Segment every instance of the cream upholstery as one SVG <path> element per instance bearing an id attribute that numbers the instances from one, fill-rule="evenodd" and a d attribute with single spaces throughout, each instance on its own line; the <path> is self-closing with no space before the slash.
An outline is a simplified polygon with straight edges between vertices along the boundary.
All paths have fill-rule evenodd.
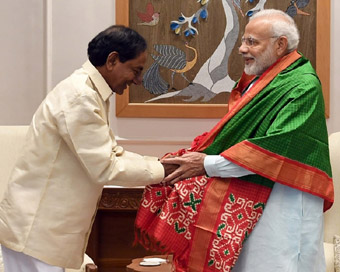
<path id="1" fill-rule="evenodd" d="M 1 201 L 7 188 L 8 180 L 9 176 L 24 142 L 25 137 L 28 127 L 29 126 L 0 126 L 0 201 Z M 91 258 L 85 254 L 84 258 L 84 262 L 80 269 L 76 270 L 70 269 L 66 269 L 66 272 L 85 272 L 85 266 L 89 263 L 93 263 Z M 1 253 L 1 246 L 0 249 L 0 272 L 4 271 Z"/>
<path id="2" fill-rule="evenodd" d="M 332 169 L 333 179 L 335 194 L 335 201 L 331 209 L 325 213 L 324 220 L 325 225 L 324 240 L 325 251 L 327 268 L 326 272 L 334 272 L 334 252 L 333 237 L 335 234 L 340 235 L 340 180 L 340 132 L 338 132 L 330 135 L 329 139 L 330 153 Z"/>

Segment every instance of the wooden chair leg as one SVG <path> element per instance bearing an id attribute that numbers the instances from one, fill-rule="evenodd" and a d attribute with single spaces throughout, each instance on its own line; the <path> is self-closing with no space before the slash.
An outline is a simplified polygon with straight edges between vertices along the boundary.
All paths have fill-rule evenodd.
<path id="1" fill-rule="evenodd" d="M 98 267 L 94 264 L 86 264 L 86 267 L 85 272 L 98 272 Z"/>

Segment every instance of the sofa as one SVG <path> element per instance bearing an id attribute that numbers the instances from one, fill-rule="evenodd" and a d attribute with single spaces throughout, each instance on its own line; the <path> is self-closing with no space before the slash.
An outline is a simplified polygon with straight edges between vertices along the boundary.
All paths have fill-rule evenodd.
<path id="1" fill-rule="evenodd" d="M 338 249 L 336 253 L 335 248 L 340 249 L 339 241 L 340 239 L 340 174 L 340 132 L 337 132 L 330 135 L 329 140 L 330 156 L 331 160 L 333 180 L 335 193 L 335 201 L 331 209 L 327 211 L 324 215 L 324 245 L 326 260 L 327 269 L 326 272 L 340 272 L 340 264 L 335 260 L 339 260 L 340 254 Z"/>
<path id="2" fill-rule="evenodd" d="M 0 201 L 1 201 L 7 188 L 9 176 L 22 147 L 28 127 L 29 126 L 0 126 Z M 97 267 L 89 256 L 85 254 L 83 263 L 80 269 L 66 269 L 65 272 L 97 272 Z M 0 249 L 0 272 L 4 271 L 1 252 L 1 246 Z"/>

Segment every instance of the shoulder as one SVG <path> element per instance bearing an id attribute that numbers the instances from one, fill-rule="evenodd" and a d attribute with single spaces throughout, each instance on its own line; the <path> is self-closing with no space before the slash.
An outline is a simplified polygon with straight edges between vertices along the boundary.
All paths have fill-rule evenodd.
<path id="1" fill-rule="evenodd" d="M 292 92 L 297 91 L 298 93 L 305 92 L 310 92 L 321 93 L 322 88 L 321 83 L 316 72 L 311 64 L 309 60 L 302 56 L 301 58 L 296 61 L 280 73 L 278 75 L 275 79 L 276 83 L 287 88 L 287 91 Z"/>
<path id="2" fill-rule="evenodd" d="M 81 69 L 75 71 L 72 75 L 67 78 L 59 83 L 47 96 L 45 100 L 42 104 L 43 112 L 48 113 L 58 119 L 61 116 L 69 112 L 81 111 L 81 112 L 90 110 L 91 111 L 101 108 L 103 103 L 98 93 L 92 85 L 88 74 Z"/>
<path id="3" fill-rule="evenodd" d="M 98 95 L 97 91 L 93 88 L 89 75 L 82 69 L 77 70 L 67 78 L 62 81 L 48 94 L 47 98 L 51 101 L 59 102 L 62 105 L 71 105 L 81 99 L 87 98 L 92 99 L 97 97 Z"/>

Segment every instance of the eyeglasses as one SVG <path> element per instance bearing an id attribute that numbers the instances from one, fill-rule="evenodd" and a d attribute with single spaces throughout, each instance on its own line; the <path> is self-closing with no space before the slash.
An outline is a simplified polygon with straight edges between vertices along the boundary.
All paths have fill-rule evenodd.
<path id="1" fill-rule="evenodd" d="M 277 36 L 273 36 L 271 37 L 260 39 L 256 39 L 252 37 L 242 37 L 241 40 L 241 46 L 244 42 L 247 47 L 253 47 L 259 44 L 259 41 L 264 40 L 270 39 L 273 38 L 278 38 Z"/>

